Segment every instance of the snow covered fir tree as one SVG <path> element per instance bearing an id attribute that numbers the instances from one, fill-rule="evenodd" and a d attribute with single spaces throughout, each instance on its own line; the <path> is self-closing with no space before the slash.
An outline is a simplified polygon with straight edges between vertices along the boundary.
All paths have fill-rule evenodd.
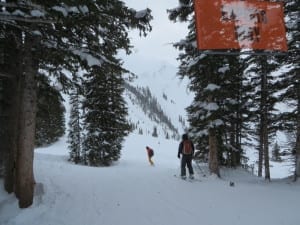
<path id="1" fill-rule="evenodd" d="M 107 166 L 120 158 L 122 143 L 130 128 L 128 122 L 126 121 L 127 111 L 124 100 L 122 96 L 124 88 L 123 81 L 120 70 L 110 65 L 102 65 L 101 68 L 94 69 L 92 73 L 88 75 L 84 84 L 84 89 L 83 112 L 83 129 L 85 130 L 82 144 L 82 148 L 85 153 L 86 157 L 83 163 L 94 166 Z"/>

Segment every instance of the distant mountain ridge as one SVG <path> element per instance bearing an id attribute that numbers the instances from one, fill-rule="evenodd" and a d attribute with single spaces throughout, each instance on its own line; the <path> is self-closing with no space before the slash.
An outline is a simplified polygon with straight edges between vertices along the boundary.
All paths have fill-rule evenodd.
<path id="1" fill-rule="evenodd" d="M 186 91 L 188 82 L 179 80 L 176 76 L 176 68 L 171 65 L 163 63 L 156 68 L 153 72 L 141 72 L 134 81 L 125 83 L 125 98 L 127 102 L 129 116 L 128 117 L 129 122 L 131 123 L 135 133 L 157 137 L 171 138 L 172 139 L 178 140 L 186 128 L 187 124 L 185 109 L 191 101 L 191 94 Z"/>
<path id="2" fill-rule="evenodd" d="M 135 87 L 126 82 L 125 86 L 129 98 L 133 105 L 140 108 L 144 112 L 145 116 L 149 118 L 153 123 L 153 127 L 152 136 L 159 136 L 157 129 L 158 127 L 162 127 L 163 133 L 166 138 L 170 138 L 170 135 L 174 139 L 178 139 L 179 134 L 178 130 L 171 121 L 169 117 L 164 112 L 156 97 L 150 91 L 149 87 Z M 134 129 L 138 130 L 139 134 L 144 134 L 144 130 L 140 124 L 144 122 L 144 120 L 140 121 L 141 120 L 135 121 L 131 117 L 131 123 Z M 148 132 L 151 132 L 150 128 L 145 130 Z"/>

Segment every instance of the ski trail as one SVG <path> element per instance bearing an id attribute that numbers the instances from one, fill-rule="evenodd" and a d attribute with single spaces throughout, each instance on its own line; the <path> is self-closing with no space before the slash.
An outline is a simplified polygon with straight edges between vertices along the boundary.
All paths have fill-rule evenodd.
<path id="1" fill-rule="evenodd" d="M 202 177 L 194 163 L 195 175 L 202 182 L 191 182 L 175 179 L 174 175 L 180 174 L 180 162 L 177 158 L 178 142 L 163 140 L 135 135 L 131 135 L 124 144 L 121 160 L 110 167 L 91 167 L 72 164 L 67 159 L 67 154 L 63 155 L 47 154 L 52 148 L 35 152 L 35 180 L 44 187 L 38 191 L 33 204 L 30 208 L 23 210 L 18 209 L 16 201 L 13 196 L 3 194 L 4 198 L 0 200 L 0 225 L 84 225 L 130 225 L 134 224 L 151 225 L 180 225 L 184 224 L 195 225 L 203 224 L 210 225 L 250 225 L 257 224 L 272 225 L 293 225 L 300 221 L 300 217 L 291 206 L 297 206 L 300 200 L 299 184 L 267 183 L 262 179 L 255 177 L 244 171 L 222 169 L 223 180 L 213 176 Z M 145 149 L 146 144 L 155 150 L 154 160 L 155 166 L 150 166 Z M 201 163 L 201 169 L 206 173 L 207 165 Z M 234 187 L 229 186 L 230 179 L 236 182 Z M 67 147 L 61 148 L 66 151 Z"/>

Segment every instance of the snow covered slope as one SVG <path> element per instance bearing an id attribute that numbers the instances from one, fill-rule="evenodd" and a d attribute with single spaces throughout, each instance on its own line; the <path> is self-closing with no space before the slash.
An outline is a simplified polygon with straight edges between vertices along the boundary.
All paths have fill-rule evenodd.
<path id="1" fill-rule="evenodd" d="M 206 225 L 294 225 L 299 224 L 300 218 L 298 211 L 300 199 L 300 183 L 292 183 L 287 180 L 274 180 L 270 183 L 253 176 L 243 170 L 221 170 L 222 179 L 210 176 L 202 177 L 202 171 L 207 171 L 207 165 L 201 165 L 201 171 L 194 164 L 197 179 L 202 180 L 191 182 L 182 180 L 174 176 L 179 174 L 179 161 L 176 156 L 178 143 L 177 141 L 132 134 L 126 139 L 121 160 L 112 167 L 97 168 L 75 165 L 67 161 L 67 148 L 64 138 L 54 145 L 47 148 L 37 149 L 35 155 L 35 177 L 37 184 L 36 194 L 33 205 L 27 209 L 18 209 L 17 202 L 14 195 L 9 195 L 4 192 L 2 180 L 0 183 L 0 225 L 130 225 L 134 224 L 145 225 L 180 225 L 184 224 L 195 225 L 201 224 Z M 145 144 L 153 147 L 155 151 L 154 160 L 156 166 L 150 166 L 146 158 Z M 234 186 L 229 185 L 230 181 L 234 182 Z"/>
<path id="2" fill-rule="evenodd" d="M 157 101 L 163 112 L 170 120 L 177 131 L 177 139 L 183 133 L 185 128 L 187 125 L 185 108 L 191 103 L 193 97 L 192 93 L 188 92 L 188 80 L 180 80 L 176 75 L 177 69 L 176 67 L 166 63 L 161 62 L 156 64 L 154 68 L 151 67 L 144 71 L 141 66 L 136 73 L 137 77 L 134 81 L 129 83 L 132 87 L 138 88 L 149 89 L 152 95 Z M 141 105 L 137 104 L 135 95 L 127 89 L 125 95 L 129 110 L 129 120 L 133 123 L 138 125 L 134 133 L 138 133 L 141 129 L 145 135 L 152 135 L 154 127 L 156 127 L 158 131 L 158 136 L 165 137 L 166 131 L 171 137 L 174 132 L 166 124 L 159 121 L 155 121 L 153 118 L 149 118 L 153 115 L 150 107 L 147 112 L 143 111 Z"/>

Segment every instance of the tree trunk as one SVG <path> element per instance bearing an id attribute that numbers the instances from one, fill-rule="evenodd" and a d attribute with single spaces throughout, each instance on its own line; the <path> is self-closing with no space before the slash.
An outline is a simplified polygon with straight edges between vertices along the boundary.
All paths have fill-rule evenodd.
<path id="1" fill-rule="evenodd" d="M 265 179 L 270 181 L 270 174 L 269 157 L 269 149 L 268 128 L 267 113 L 266 111 L 264 114 L 264 127 L 263 132 L 264 140 L 263 138 L 264 152 L 264 157 Z"/>
<path id="2" fill-rule="evenodd" d="M 214 128 L 211 128 L 209 131 L 209 169 L 211 174 L 216 174 L 219 178 L 220 176 L 218 162 L 218 156 L 217 141 L 216 132 Z"/>
<path id="3" fill-rule="evenodd" d="M 236 134 L 235 136 L 236 138 L 236 147 L 238 151 L 236 153 L 236 160 L 237 166 L 240 166 L 241 164 L 241 160 L 242 150 L 241 146 L 242 140 L 242 114 L 239 109 L 239 112 L 237 114 L 238 122 L 236 124 L 236 132 L 235 130 Z"/>
<path id="4" fill-rule="evenodd" d="M 270 181 L 270 176 L 269 157 L 269 150 L 268 131 L 268 90 L 267 75 L 265 71 L 264 69 L 262 76 L 261 87 L 261 108 L 262 110 L 261 115 L 262 127 L 261 132 L 262 130 L 261 138 L 262 136 L 262 142 L 264 158 L 264 159 L 265 179 Z M 265 62 L 261 65 L 265 68 L 267 65 L 267 59 L 265 56 L 264 61 Z"/>
<path id="5" fill-rule="evenodd" d="M 20 95 L 19 90 L 20 92 L 19 80 L 17 76 L 16 76 L 10 80 L 11 84 L 7 87 L 12 89 L 9 95 L 10 97 L 10 104 L 7 109 L 7 113 L 9 113 L 7 117 L 6 126 L 7 126 L 6 131 L 7 131 L 6 136 L 6 146 L 5 144 L 6 152 L 6 156 L 5 175 L 4 184 L 5 190 L 9 193 L 13 192 L 15 188 L 15 177 L 16 161 L 18 145 L 18 123 L 20 104 L 20 98 L 19 100 Z"/>
<path id="6" fill-rule="evenodd" d="M 259 152 L 258 157 L 259 155 L 258 162 L 258 177 L 262 177 L 263 160 L 264 151 L 264 147 L 263 143 L 264 143 L 263 127 L 262 114 L 260 114 L 259 135 L 259 150 L 258 150 Z"/>
<path id="7" fill-rule="evenodd" d="M 7 160 L 7 151 L 6 146 L 8 146 L 7 141 L 7 136 L 8 138 L 7 131 L 7 115 L 9 115 L 7 112 L 7 104 L 6 100 L 7 94 L 7 90 L 6 86 L 9 81 L 5 78 L 4 77 L 0 77 L 0 177 L 4 176 L 5 167 Z M 3 64 L 1 62 L 0 64 L 0 71 Z M 0 73 L 2 72 L 1 70 Z"/>
<path id="8" fill-rule="evenodd" d="M 3 44 L 7 47 L 3 49 L 4 55 L 4 59 L 1 66 L 1 72 L 5 75 L 3 87 L 4 101 L 2 102 L 3 106 L 1 126 L 1 133 L 2 131 L 0 147 L 3 152 L 4 164 L 4 186 L 5 190 L 9 193 L 13 192 L 15 188 L 15 165 L 17 150 L 17 136 L 18 128 L 19 106 L 19 87 L 19 80 L 21 72 L 21 66 L 22 60 L 20 56 L 20 52 L 21 34 L 18 30 L 12 31 L 6 32 L 13 34 L 3 40 Z M 11 48 L 7 48 L 8 45 Z"/>
<path id="9" fill-rule="evenodd" d="M 230 166 L 234 168 L 237 166 L 237 155 L 236 146 L 235 139 L 236 141 L 235 134 L 236 136 L 235 128 L 235 124 L 233 123 L 231 123 L 230 128 L 230 145 L 232 146 L 230 152 L 231 153 L 230 160 Z"/>
<path id="10" fill-rule="evenodd" d="M 19 207 L 24 208 L 29 207 L 33 201 L 34 187 L 33 162 L 34 153 L 35 133 L 36 105 L 36 77 L 37 69 L 34 63 L 33 48 L 34 39 L 28 35 L 25 39 L 24 58 L 24 75 L 21 79 L 22 89 L 23 91 L 21 95 L 21 110 L 19 124 L 18 156 L 17 158 L 16 171 L 16 195 L 19 200 Z"/>
<path id="11" fill-rule="evenodd" d="M 241 138 L 241 133 L 240 126 L 238 121 L 234 121 L 236 122 L 232 122 L 230 126 L 230 145 L 232 146 L 231 155 L 231 162 L 230 166 L 235 168 L 236 167 L 241 165 L 241 146 L 240 142 Z M 238 119 L 238 112 L 236 115 Z"/>
<path id="12" fill-rule="evenodd" d="M 298 100 L 297 109 L 297 123 L 296 140 L 296 144 L 295 148 L 296 152 L 295 163 L 295 182 L 300 176 L 300 80 L 298 80 L 297 87 L 297 96 Z"/>

